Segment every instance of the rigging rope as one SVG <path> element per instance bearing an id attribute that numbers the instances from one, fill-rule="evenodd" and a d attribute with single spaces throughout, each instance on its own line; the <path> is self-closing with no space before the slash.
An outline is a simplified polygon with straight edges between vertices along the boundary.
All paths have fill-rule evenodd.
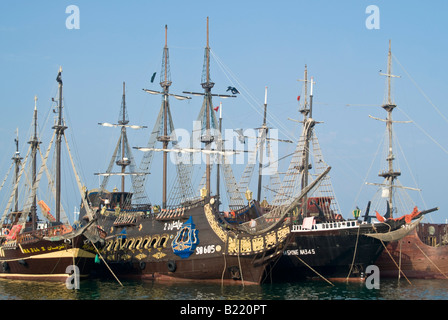
<path id="1" fill-rule="evenodd" d="M 355 248 L 352 261 L 349 272 L 347 276 L 346 281 L 348 281 L 353 268 L 356 256 L 358 245 L 359 236 L 361 227 L 362 226 L 358 225 L 358 229 L 356 241 L 355 246 Z"/>
<path id="2" fill-rule="evenodd" d="M 402 109 L 398 108 L 406 117 L 416 125 L 418 129 L 419 129 L 433 142 L 439 147 L 447 154 L 448 154 L 448 150 L 445 148 L 439 143 L 428 133 L 419 125 L 406 114 Z"/>
<path id="3" fill-rule="evenodd" d="M 425 93 L 418 85 L 415 81 L 411 76 L 400 62 L 395 55 L 392 54 L 392 55 L 395 60 L 400 66 L 409 78 L 411 81 L 425 98 L 443 119 L 448 123 L 448 121 L 447 117 L 445 117 L 437 107 L 429 98 Z"/>
<path id="4" fill-rule="evenodd" d="M 249 91 L 244 84 L 240 82 L 230 69 L 226 66 L 224 64 L 221 59 L 217 56 L 213 50 L 210 50 L 211 53 L 216 62 L 232 85 L 235 86 L 234 82 L 229 76 L 229 75 L 237 82 L 237 86 L 243 89 L 246 93 L 258 106 L 262 105 Z M 267 111 L 269 119 L 273 119 L 269 122 L 273 122 L 279 128 L 283 128 L 282 133 L 291 140 L 297 140 L 294 136 L 290 134 L 288 129 L 284 124 L 284 122 L 277 118 L 275 114 L 272 114 L 269 110 Z M 245 101 L 263 118 L 263 112 L 261 108 L 257 107 L 251 102 L 247 99 L 245 95 L 242 95 Z"/>

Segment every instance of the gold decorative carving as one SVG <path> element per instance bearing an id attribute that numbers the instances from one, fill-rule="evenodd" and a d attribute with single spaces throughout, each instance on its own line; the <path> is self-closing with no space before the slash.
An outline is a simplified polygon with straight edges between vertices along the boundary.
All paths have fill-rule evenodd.
<path id="1" fill-rule="evenodd" d="M 277 242 L 276 232 L 274 231 L 275 232 L 271 232 L 265 235 L 266 248 L 271 248 L 275 246 Z"/>
<path id="2" fill-rule="evenodd" d="M 252 247 L 254 252 L 262 251 L 264 248 L 264 241 L 263 237 L 257 237 L 252 239 Z"/>
<path id="3" fill-rule="evenodd" d="M 155 258 L 158 259 L 164 258 L 162 257 L 166 256 L 166 254 L 162 252 L 158 252 L 152 256 Z"/>
<path id="4" fill-rule="evenodd" d="M 210 226 L 217 236 L 224 242 L 226 242 L 227 236 L 227 235 L 224 230 L 220 227 L 213 215 L 212 209 L 210 205 L 211 204 L 205 204 L 204 209 L 205 215 L 210 225 Z"/>

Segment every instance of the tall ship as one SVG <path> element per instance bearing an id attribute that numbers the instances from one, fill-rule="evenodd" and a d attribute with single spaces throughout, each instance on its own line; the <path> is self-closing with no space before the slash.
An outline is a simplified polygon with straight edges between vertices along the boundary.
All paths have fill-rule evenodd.
<path id="1" fill-rule="evenodd" d="M 387 278 L 423 278 L 448 279 L 448 264 L 446 260 L 448 253 L 448 241 L 447 224 L 421 223 L 409 235 L 397 241 L 389 242 L 386 248 L 376 262 L 380 269 L 380 276 Z M 406 191 L 419 191 L 419 189 L 402 186 L 397 178 L 401 175 L 401 171 L 395 168 L 394 159 L 395 144 L 393 127 L 393 123 L 401 123 L 410 121 L 396 121 L 392 119 L 392 112 L 396 108 L 391 91 L 391 79 L 399 77 L 392 74 L 392 60 L 391 43 L 389 40 L 388 65 L 387 74 L 380 74 L 388 77 L 387 88 L 387 103 L 382 106 L 387 112 L 387 120 L 371 117 L 386 123 L 388 156 L 387 154 L 385 169 L 381 170 L 379 176 L 385 179 L 382 184 L 373 184 L 380 187 L 372 202 L 379 206 L 386 200 L 386 217 L 392 218 L 404 210 L 409 210 L 416 206 Z"/>
<path id="2" fill-rule="evenodd" d="M 87 210 L 85 224 L 70 225 L 69 221 L 61 204 L 62 177 L 61 172 L 61 153 L 63 142 L 65 142 L 85 209 L 88 206 L 81 182 L 75 168 L 68 143 L 64 132 L 67 128 L 63 117 L 62 76 L 62 68 L 60 68 L 57 77 L 59 96 L 57 104 L 57 118 L 53 127 L 54 131 L 48 147 L 45 151 L 40 148 L 41 142 L 38 135 L 37 112 L 37 96 L 35 100 L 32 128 L 32 135 L 27 153 L 24 158 L 20 157 L 18 136 L 16 140 L 16 152 L 13 158 L 14 175 L 11 192 L 0 221 L 1 230 L 0 245 L 0 278 L 24 280 L 57 281 L 65 282 L 70 280 L 72 286 L 79 286 L 78 280 L 89 276 L 94 267 L 96 254 L 95 246 L 101 242 L 91 211 Z M 55 175 L 51 174 L 47 164 L 51 149 L 54 149 Z M 49 185 L 44 187 L 39 185 L 44 171 Z M 54 199 L 54 205 L 44 202 L 46 198 Z M 39 171 L 37 166 L 38 158 L 42 159 Z M 39 207 L 42 215 L 37 215 Z"/>
<path id="3" fill-rule="evenodd" d="M 121 122 L 115 126 L 121 127 L 121 135 L 107 172 L 103 174 L 105 178 L 113 175 L 130 176 L 132 183 L 131 192 L 115 190 L 108 192 L 104 180 L 99 190 L 92 190 L 87 194 L 92 209 L 96 214 L 98 223 L 106 236 L 106 243 L 101 253 L 110 271 L 118 278 L 126 278 L 183 281 L 212 281 L 248 284 L 259 284 L 269 278 L 272 267 L 282 252 L 290 234 L 290 227 L 281 220 L 265 219 L 259 220 L 258 229 L 250 228 L 248 219 L 243 223 L 228 223 L 220 207 L 223 192 L 219 189 L 219 174 L 216 192 L 212 192 L 213 180 L 212 170 L 214 157 L 222 158 L 217 165 L 226 176 L 226 188 L 238 202 L 238 207 L 231 208 L 232 212 L 239 208 L 238 215 L 258 217 L 254 206 L 245 204 L 226 156 L 239 151 L 225 150 L 212 102 L 213 97 L 236 97 L 232 95 L 212 93 L 213 83 L 210 77 L 210 59 L 209 30 L 207 17 L 207 41 L 201 86 L 204 92 L 182 92 L 187 95 L 172 94 L 168 91 L 171 85 L 166 27 L 160 82 L 163 91 L 144 89 L 147 93 L 162 96 L 162 101 L 160 110 L 146 147 L 134 147 L 144 153 L 140 165 L 136 164 L 126 137 L 126 130 L 129 126 L 125 110 L 125 98 L 123 94 Z M 197 119 L 200 125 L 192 136 L 193 148 L 181 147 L 176 138 L 169 99 L 173 97 L 182 100 L 191 99 L 190 95 L 203 97 L 203 104 Z M 152 204 L 149 200 L 144 187 L 149 175 L 153 157 L 157 153 L 163 153 L 162 181 L 151 180 L 152 184 L 160 185 L 162 196 L 161 206 Z M 199 191 L 195 193 L 191 177 L 194 169 L 193 156 L 199 153 L 205 160 L 205 170 Z M 167 176 L 169 155 L 174 155 L 176 181 L 168 192 Z M 296 197 L 301 198 L 324 176 L 326 171 Z M 112 172 L 115 163 L 123 169 L 119 172 Z M 162 148 L 157 148 L 157 142 L 162 142 Z"/>
<path id="4" fill-rule="evenodd" d="M 305 194 L 301 201 L 294 197 L 305 189 L 309 182 L 327 170 L 328 166 L 323 157 L 315 131 L 315 126 L 320 123 L 313 118 L 313 78 L 308 79 L 306 66 L 305 65 L 304 89 L 300 111 L 302 115 L 302 133 L 282 180 L 277 173 L 270 176 L 269 188 L 275 190 L 275 195 L 271 201 L 263 206 L 265 211 L 282 211 L 281 217 L 289 220 L 290 232 L 288 241 L 272 273 L 274 279 L 290 281 L 311 278 L 323 279 L 327 281 L 335 280 L 365 280 L 367 266 L 375 264 L 388 242 L 400 239 L 415 228 L 423 215 L 434 210 L 410 211 L 398 219 L 380 217 L 381 221 L 373 221 L 369 212 L 370 202 L 364 216 L 359 216 L 361 210 L 355 210 L 353 219 L 343 219 L 333 189 L 330 177 L 327 173 L 313 190 L 311 195 Z"/>

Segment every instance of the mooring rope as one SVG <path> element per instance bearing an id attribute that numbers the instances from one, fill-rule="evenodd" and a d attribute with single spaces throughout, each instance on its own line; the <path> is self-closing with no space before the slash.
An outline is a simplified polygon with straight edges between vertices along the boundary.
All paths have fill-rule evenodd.
<path id="1" fill-rule="evenodd" d="M 347 282 L 349 278 L 353 268 L 356 255 L 357 251 L 359 236 L 361 227 L 359 224 L 358 227 L 357 238 L 356 240 L 354 253 L 350 269 L 346 279 Z"/>
<path id="2" fill-rule="evenodd" d="M 118 283 L 123 287 L 123 285 L 119 280 L 115 274 L 113 272 L 105 260 L 102 256 L 97 248 L 92 241 L 90 241 L 97 252 L 100 258 L 102 259 L 106 266 L 109 270 L 113 276 L 114 276 Z"/>
<path id="3" fill-rule="evenodd" d="M 321 278 L 331 285 L 334 286 L 334 284 L 332 283 L 327 279 L 320 274 L 310 266 L 303 261 L 302 259 L 297 256 L 295 256 L 297 259 L 310 269 L 315 273 Z"/>

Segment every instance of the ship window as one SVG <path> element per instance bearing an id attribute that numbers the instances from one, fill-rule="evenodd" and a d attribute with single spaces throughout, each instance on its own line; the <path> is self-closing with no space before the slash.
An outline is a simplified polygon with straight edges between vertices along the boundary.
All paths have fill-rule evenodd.
<path id="1" fill-rule="evenodd" d="M 159 246 L 164 247 L 166 247 L 166 244 L 168 239 L 168 235 L 163 235 L 160 241 Z"/>
<path id="2" fill-rule="evenodd" d="M 140 249 L 142 242 L 142 238 L 138 238 L 136 241 L 135 246 L 136 249 Z"/>
<path id="3" fill-rule="evenodd" d="M 150 246 L 155 248 L 157 243 L 159 239 L 158 235 L 157 237 L 156 235 L 151 241 Z"/>
<path id="4" fill-rule="evenodd" d="M 128 249 L 130 249 L 130 250 L 134 248 L 135 240 L 136 239 L 130 239 L 128 243 Z"/>
<path id="5" fill-rule="evenodd" d="M 148 249 L 148 244 L 150 243 L 150 239 L 152 238 L 145 238 L 143 241 L 142 247 L 146 249 Z"/>
<path id="6" fill-rule="evenodd" d="M 118 250 L 120 248 L 122 240 L 120 239 L 116 239 L 114 246 L 114 250 Z"/>

